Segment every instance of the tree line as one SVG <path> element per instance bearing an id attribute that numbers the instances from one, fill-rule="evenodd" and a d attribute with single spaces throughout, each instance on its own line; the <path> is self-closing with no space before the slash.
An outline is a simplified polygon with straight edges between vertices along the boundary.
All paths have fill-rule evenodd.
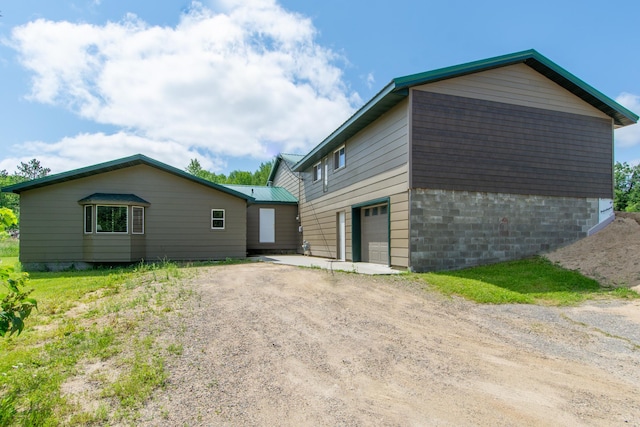
<path id="1" fill-rule="evenodd" d="M 262 162 L 257 170 L 254 172 L 235 170 L 230 172 L 228 176 L 221 174 L 217 174 L 203 169 L 200 163 L 197 159 L 192 159 L 185 170 L 189 173 L 203 179 L 219 184 L 231 184 L 265 186 L 274 163 L 274 161 Z"/>
<path id="2" fill-rule="evenodd" d="M 640 212 L 640 165 L 631 165 L 626 162 L 616 162 L 614 166 L 614 207 L 616 211 Z M 192 159 L 185 169 L 186 172 L 203 179 L 220 184 L 266 185 L 270 173 L 274 163 L 273 161 L 263 162 L 255 172 L 235 170 L 226 175 L 214 173 L 203 169 L 198 159 Z M 40 161 L 35 158 L 27 162 L 21 162 L 14 173 L 10 174 L 5 170 L 0 170 L 0 188 L 22 182 L 47 176 L 51 170 L 43 166 Z M 7 193 L 0 193 L 0 208 L 8 208 L 19 218 L 19 195 Z"/>

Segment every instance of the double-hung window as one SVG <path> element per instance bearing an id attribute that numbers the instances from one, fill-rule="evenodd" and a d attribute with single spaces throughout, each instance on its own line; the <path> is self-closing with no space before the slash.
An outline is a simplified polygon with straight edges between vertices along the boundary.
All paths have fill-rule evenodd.
<path id="1" fill-rule="evenodd" d="M 334 150 L 334 155 L 333 164 L 334 170 L 337 170 L 345 167 L 346 164 L 345 147 L 344 145 L 335 151 Z"/>
<path id="2" fill-rule="evenodd" d="M 211 212 L 211 229 L 217 230 L 221 230 L 225 229 L 225 210 L 223 209 L 212 209 Z"/>
<path id="3" fill-rule="evenodd" d="M 91 234 L 93 231 L 93 206 L 91 205 L 85 205 L 84 208 L 84 233 L 87 234 Z"/>
<path id="4" fill-rule="evenodd" d="M 144 234 L 144 207 L 134 206 L 132 208 L 132 234 Z"/>
<path id="5" fill-rule="evenodd" d="M 323 163 L 319 162 L 313 166 L 313 182 L 316 182 L 322 179 L 322 164 Z"/>

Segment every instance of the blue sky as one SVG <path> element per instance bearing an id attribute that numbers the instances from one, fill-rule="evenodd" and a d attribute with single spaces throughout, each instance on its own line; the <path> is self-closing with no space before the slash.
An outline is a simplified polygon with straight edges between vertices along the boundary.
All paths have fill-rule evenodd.
<path id="1" fill-rule="evenodd" d="M 0 168 L 13 172 L 19 163 L 36 157 L 55 173 L 140 153 L 183 169 L 195 157 L 210 171 L 227 173 L 233 169 L 253 170 L 279 152 L 306 153 L 388 83 L 392 78 L 533 48 L 600 91 L 640 114 L 640 58 L 636 47 L 640 29 L 640 2 L 623 0 L 612 6 L 599 1 L 543 0 L 532 2 L 459 0 L 443 1 L 229 0 L 192 2 L 179 0 L 152 2 L 112 0 L 47 1 L 43 0 L 0 0 L 0 125 Z M 636 125 L 616 131 L 615 160 L 640 163 L 640 125 Z"/>

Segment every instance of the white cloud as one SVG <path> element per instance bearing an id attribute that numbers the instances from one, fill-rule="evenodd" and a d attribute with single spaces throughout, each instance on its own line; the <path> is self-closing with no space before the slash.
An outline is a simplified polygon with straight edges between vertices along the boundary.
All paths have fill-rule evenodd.
<path id="1" fill-rule="evenodd" d="M 371 72 L 366 75 L 365 80 L 368 88 L 370 89 L 372 88 L 374 83 L 375 83 L 375 78 L 372 72 Z"/>
<path id="2" fill-rule="evenodd" d="M 177 143 L 169 141 L 158 142 L 124 132 L 119 132 L 108 136 L 103 133 L 79 134 L 73 137 L 67 137 L 55 143 L 46 143 L 37 141 L 21 144 L 18 151 L 16 146 L 14 152 L 19 152 L 20 156 L 8 157 L 0 160 L 0 170 L 7 169 L 11 174 L 21 162 L 26 162 L 36 157 L 43 165 L 52 169 L 52 173 L 62 172 L 140 153 L 183 170 L 188 165 L 191 159 L 197 158 L 205 169 L 217 172 L 223 169 L 226 165 L 225 161 L 217 157 L 207 157 L 194 148 L 189 148 Z"/>
<path id="3" fill-rule="evenodd" d="M 640 145 L 640 126 L 636 124 L 615 130 L 615 142 L 618 147 L 623 148 Z M 630 110 L 636 114 L 640 113 L 640 96 L 628 93 L 622 93 L 615 99 L 618 103 Z"/>
<path id="4" fill-rule="evenodd" d="M 114 125 L 124 130 L 116 135 L 82 135 L 64 139 L 51 145 L 58 156 L 75 155 L 64 147 L 78 141 L 111 139 L 121 141 L 123 151 L 131 152 L 133 148 L 150 155 L 155 154 L 137 139 L 151 141 L 156 149 L 177 152 L 202 151 L 211 152 L 222 158 L 226 156 L 249 156 L 265 160 L 279 151 L 304 153 L 317 144 L 349 116 L 360 99 L 357 94 L 349 93 L 341 71 L 334 63 L 338 59 L 334 52 L 315 43 L 316 30 L 309 19 L 285 10 L 272 0 L 233 1 L 222 0 L 223 12 L 216 12 L 194 2 L 176 27 L 150 26 L 131 14 L 121 22 L 98 25 L 37 20 L 14 29 L 10 43 L 19 53 L 22 63 L 33 75 L 30 100 L 67 108 L 82 117 L 103 124 Z M 100 160 L 108 160 L 119 156 L 117 147 L 98 150 Z M 40 144 L 38 149 L 46 152 L 47 144 Z"/>

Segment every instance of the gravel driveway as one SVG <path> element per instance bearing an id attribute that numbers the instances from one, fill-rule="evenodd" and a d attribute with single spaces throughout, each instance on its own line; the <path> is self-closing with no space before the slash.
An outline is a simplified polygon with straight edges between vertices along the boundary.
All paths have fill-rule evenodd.
<path id="1" fill-rule="evenodd" d="M 636 302 L 599 302 L 572 308 L 555 308 L 521 305 L 491 306 L 450 299 L 422 289 L 400 277 L 365 276 L 260 263 L 202 269 L 190 285 L 194 291 L 191 311 L 182 313 L 178 328 L 165 332 L 161 339 L 182 344 L 184 352 L 169 363 L 169 385 L 156 393 L 143 411 L 142 425 L 164 426 L 271 425 L 299 426 L 418 425 L 448 426 L 471 425 L 583 425 L 640 426 L 640 305 Z"/>

